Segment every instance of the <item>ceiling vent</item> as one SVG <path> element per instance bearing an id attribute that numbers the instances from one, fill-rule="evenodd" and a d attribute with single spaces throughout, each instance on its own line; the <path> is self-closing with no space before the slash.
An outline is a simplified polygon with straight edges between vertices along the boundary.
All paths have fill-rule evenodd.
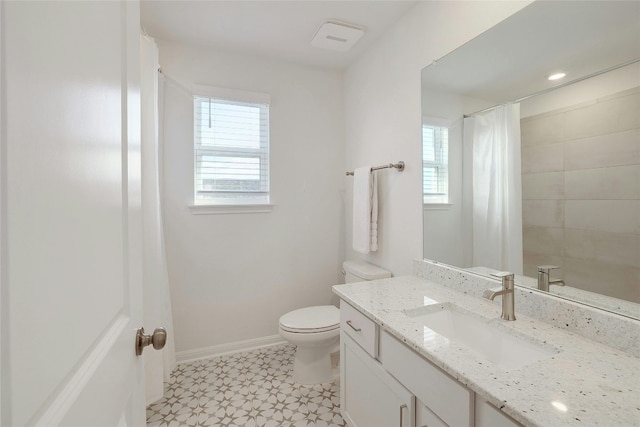
<path id="1" fill-rule="evenodd" d="M 348 51 L 364 34 L 364 29 L 357 26 L 336 21 L 327 21 L 320 26 L 311 42 L 314 47 L 342 52 Z"/>

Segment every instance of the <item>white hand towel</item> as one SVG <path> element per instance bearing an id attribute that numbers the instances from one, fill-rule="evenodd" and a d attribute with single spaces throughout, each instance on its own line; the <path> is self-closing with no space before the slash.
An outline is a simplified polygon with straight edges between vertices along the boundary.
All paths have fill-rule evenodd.
<path id="1" fill-rule="evenodd" d="M 375 176 L 370 167 L 355 168 L 354 175 L 353 204 L 353 249 L 364 254 L 377 250 L 377 212 L 378 208 L 377 203 L 377 181 Z"/>
<path id="2" fill-rule="evenodd" d="M 370 251 L 377 251 L 378 247 L 378 234 L 377 230 L 378 208 L 377 173 L 375 171 L 371 171 L 371 212 Z"/>

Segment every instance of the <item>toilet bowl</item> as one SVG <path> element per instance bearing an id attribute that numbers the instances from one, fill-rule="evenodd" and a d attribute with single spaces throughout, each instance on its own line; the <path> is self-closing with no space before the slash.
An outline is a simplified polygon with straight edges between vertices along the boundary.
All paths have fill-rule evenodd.
<path id="1" fill-rule="evenodd" d="M 332 305 L 324 305 L 298 309 L 285 314 L 279 318 L 279 334 L 286 340 L 297 347 L 294 358 L 293 379 L 298 384 L 315 384 L 331 382 L 332 378 L 331 353 L 339 350 L 340 316 L 338 308 Z M 373 280 L 391 277 L 390 272 L 365 262 L 355 261 L 345 261 L 343 265 L 346 283 Z"/>
<path id="2" fill-rule="evenodd" d="M 294 359 L 293 378 L 296 383 L 305 384 L 329 383 L 332 379 L 332 371 L 330 353 L 338 349 L 340 328 L 339 309 L 332 305 L 316 306 L 298 309 L 281 316 L 279 324 L 279 334 L 290 343 L 296 345 L 296 351 Z"/>

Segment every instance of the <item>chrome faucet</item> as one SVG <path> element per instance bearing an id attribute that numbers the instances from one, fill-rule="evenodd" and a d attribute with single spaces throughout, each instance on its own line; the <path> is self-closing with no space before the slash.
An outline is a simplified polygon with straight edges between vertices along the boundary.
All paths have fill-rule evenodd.
<path id="1" fill-rule="evenodd" d="M 565 286 L 564 280 L 560 279 L 550 279 L 550 271 L 554 269 L 558 269 L 558 266 L 550 265 L 544 265 L 542 266 L 538 266 L 538 290 L 549 291 L 549 286 L 554 285 Z"/>
<path id="2" fill-rule="evenodd" d="M 516 320 L 514 302 L 514 274 L 509 272 L 501 272 L 490 275 L 502 279 L 502 288 L 493 288 L 485 290 L 482 297 L 492 300 L 498 295 L 502 295 L 502 319 L 507 320 Z"/>

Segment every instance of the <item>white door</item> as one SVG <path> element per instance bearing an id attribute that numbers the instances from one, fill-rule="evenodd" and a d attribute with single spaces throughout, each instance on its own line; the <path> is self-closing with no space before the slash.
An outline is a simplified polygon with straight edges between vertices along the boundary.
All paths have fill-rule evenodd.
<path id="1" fill-rule="evenodd" d="M 139 55 L 139 4 L 135 2 L 51 2 L 4 1 L 0 3 L 2 52 L 0 113 L 1 235 L 1 368 L 1 426 L 144 426 L 143 372 L 141 359 L 134 355 L 134 337 L 142 319 L 141 296 Z"/>

